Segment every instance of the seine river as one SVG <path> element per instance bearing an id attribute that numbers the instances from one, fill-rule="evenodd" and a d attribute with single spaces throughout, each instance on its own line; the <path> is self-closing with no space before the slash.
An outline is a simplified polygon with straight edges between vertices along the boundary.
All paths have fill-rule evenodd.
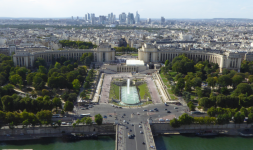
<path id="1" fill-rule="evenodd" d="M 248 150 L 252 149 L 253 145 L 253 138 L 233 137 L 223 136 L 210 138 L 206 138 L 194 136 L 173 135 L 171 136 L 156 136 L 155 139 L 157 150 Z M 4 142 L 0 142 L 0 149 L 22 149 L 45 150 L 79 150 L 83 149 L 96 150 L 115 150 L 115 136 L 102 136 L 97 140 L 84 140 L 73 142 L 64 142 L 59 138 L 50 138 L 38 140 L 24 141 Z"/>
<path id="2" fill-rule="evenodd" d="M 206 137 L 189 136 L 177 135 L 174 135 L 170 136 L 159 136 L 155 137 L 155 141 L 157 149 L 158 150 L 249 150 L 253 148 L 253 138 L 246 138 L 237 136 L 235 137 L 222 136 L 216 137 L 210 138 L 212 137 L 204 138 Z"/>
<path id="3" fill-rule="evenodd" d="M 43 150 L 80 150 L 84 149 L 89 150 L 114 150 L 115 148 L 115 137 L 113 136 L 101 136 L 97 139 L 99 140 L 84 140 L 73 142 L 64 142 L 59 138 L 49 138 L 37 140 L 23 141 L 4 142 L 0 142 L 0 150 L 3 149 L 24 149 Z"/>

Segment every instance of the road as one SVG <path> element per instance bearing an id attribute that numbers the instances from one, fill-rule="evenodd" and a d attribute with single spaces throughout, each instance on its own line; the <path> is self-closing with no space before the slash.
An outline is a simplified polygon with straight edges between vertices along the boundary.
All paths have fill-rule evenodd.
<path id="1" fill-rule="evenodd" d="M 119 122 L 119 123 L 123 123 L 123 119 L 127 121 L 131 124 L 138 124 L 141 122 L 145 122 L 150 117 L 152 118 L 153 122 L 158 122 L 159 118 L 168 119 L 173 119 L 174 117 L 178 117 L 184 113 L 188 109 L 187 106 L 179 105 L 181 106 L 174 105 L 164 106 L 166 105 L 160 103 L 158 104 L 152 104 L 147 106 L 135 108 L 129 108 L 123 107 L 122 109 L 113 107 L 111 105 L 107 104 L 94 105 L 94 107 L 85 110 L 81 110 L 81 107 L 77 108 L 77 115 L 90 113 L 92 117 L 99 113 L 103 116 L 106 115 L 107 117 L 108 118 L 104 118 L 104 123 L 111 123 L 115 121 L 115 117 L 117 117 Z M 160 111 L 156 112 L 150 112 L 151 108 L 152 110 L 156 108 Z M 167 113 L 167 110 L 171 111 L 171 113 Z M 174 109 L 174 107 L 178 107 L 178 109 Z M 140 115 L 136 115 L 138 111 Z M 143 111 L 143 110 L 147 110 L 148 111 Z M 111 115 L 111 117 L 108 116 Z"/>

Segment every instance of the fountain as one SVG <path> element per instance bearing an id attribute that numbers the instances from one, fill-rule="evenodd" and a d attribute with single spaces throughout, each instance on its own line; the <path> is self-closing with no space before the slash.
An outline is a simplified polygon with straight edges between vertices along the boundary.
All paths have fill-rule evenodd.
<path id="1" fill-rule="evenodd" d="M 136 104 L 140 102 L 137 89 L 135 86 L 130 86 L 130 79 L 127 79 L 127 86 L 122 86 L 121 89 L 121 101 L 123 104 L 124 105 L 131 105 Z"/>
<path id="2" fill-rule="evenodd" d="M 130 83 L 130 79 L 127 79 L 127 93 L 130 94 L 130 88 L 129 90 Z"/>

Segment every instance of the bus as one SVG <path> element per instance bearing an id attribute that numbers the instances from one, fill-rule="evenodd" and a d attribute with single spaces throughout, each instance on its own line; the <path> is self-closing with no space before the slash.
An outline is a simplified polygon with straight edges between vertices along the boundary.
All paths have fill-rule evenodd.
<path id="1" fill-rule="evenodd" d="M 53 113 L 52 118 L 60 118 L 60 114 L 54 114 Z"/>
<path id="2" fill-rule="evenodd" d="M 90 113 L 86 114 L 81 114 L 80 116 L 81 118 L 86 117 L 90 117 Z"/>

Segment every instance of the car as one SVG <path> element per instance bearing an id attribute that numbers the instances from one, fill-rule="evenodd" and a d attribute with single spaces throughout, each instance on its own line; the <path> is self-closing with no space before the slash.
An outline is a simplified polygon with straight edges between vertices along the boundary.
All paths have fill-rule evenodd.
<path id="1" fill-rule="evenodd" d="M 67 125 L 71 125 L 72 123 L 73 122 L 68 122 Z"/>
<path id="2" fill-rule="evenodd" d="M 126 123 L 129 124 L 129 122 Z"/>
<path id="3" fill-rule="evenodd" d="M 10 136 L 10 134 L 6 134 L 6 136 Z"/>
<path id="4" fill-rule="evenodd" d="M 22 132 L 20 135 L 24 135 Z"/>
<path id="5" fill-rule="evenodd" d="M 165 120 L 161 118 L 159 120 L 160 122 L 164 122 Z"/>
<path id="6" fill-rule="evenodd" d="M 132 137 L 135 137 L 134 133 L 133 135 L 132 133 Z"/>
<path id="7" fill-rule="evenodd" d="M 126 114 L 122 114 L 125 116 L 126 116 Z"/>
<path id="8" fill-rule="evenodd" d="M 127 125 L 126 128 L 127 129 L 128 129 Z"/>
<path id="9" fill-rule="evenodd" d="M 126 123 L 126 120 L 123 120 L 124 123 Z"/>
<path id="10" fill-rule="evenodd" d="M 158 112 L 160 110 L 157 109 L 154 111 Z"/>
<path id="11" fill-rule="evenodd" d="M 131 132 L 132 132 L 131 128 L 130 131 Z"/>
<path id="12" fill-rule="evenodd" d="M 156 108 L 154 108 L 154 110 L 159 110 Z"/>
<path id="13" fill-rule="evenodd" d="M 113 107 L 114 107 L 114 105 L 110 105 Z"/>
<path id="14" fill-rule="evenodd" d="M 124 116 L 121 117 L 124 118 Z"/>
<path id="15" fill-rule="evenodd" d="M 81 110 L 85 110 L 85 108 L 81 108 Z"/>
<path id="16" fill-rule="evenodd" d="M 168 119 L 166 119 L 166 122 L 170 122 L 170 120 Z"/>
<path id="17" fill-rule="evenodd" d="M 172 113 L 169 111 L 167 111 L 167 113 Z"/>
<path id="18" fill-rule="evenodd" d="M 115 106 L 115 108 L 118 108 L 118 106 Z"/>
<path id="19" fill-rule="evenodd" d="M 63 125 L 67 125 L 67 123 L 65 122 L 60 123 Z"/>
<path id="20" fill-rule="evenodd" d="M 167 110 L 166 108 L 165 111 Z"/>
<path id="21" fill-rule="evenodd" d="M 92 106 L 89 106 L 89 108 L 92 108 Z"/>
<path id="22" fill-rule="evenodd" d="M 105 114 L 103 118 L 107 118 L 107 116 Z"/>
<path id="23" fill-rule="evenodd" d="M 154 112 L 154 110 L 149 110 L 150 112 Z"/>
<path id="24" fill-rule="evenodd" d="M 143 134 L 143 131 L 140 131 L 140 134 Z"/>
<path id="25" fill-rule="evenodd" d="M 134 126 L 134 124 L 131 125 Z"/>
<path id="26" fill-rule="evenodd" d="M 112 115 L 109 115 L 109 117 L 112 117 Z"/>
<path id="27" fill-rule="evenodd" d="M 139 124 L 139 128 L 142 128 L 141 124 L 140 126 Z"/>
<path id="28" fill-rule="evenodd" d="M 122 107 L 117 107 L 120 108 L 122 109 Z"/>
<path id="29" fill-rule="evenodd" d="M 144 112 L 148 110 L 145 110 L 147 109 L 143 110 Z"/>
<path id="30" fill-rule="evenodd" d="M 137 115 L 140 115 L 139 111 L 138 113 L 137 111 Z"/>
<path id="31" fill-rule="evenodd" d="M 178 107 L 174 107 L 174 109 L 178 109 Z"/>

